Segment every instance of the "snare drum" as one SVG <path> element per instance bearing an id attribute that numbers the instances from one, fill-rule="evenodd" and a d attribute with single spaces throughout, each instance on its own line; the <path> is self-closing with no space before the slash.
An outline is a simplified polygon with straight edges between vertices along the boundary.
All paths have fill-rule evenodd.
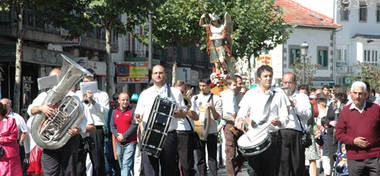
<path id="1" fill-rule="evenodd" d="M 269 148 L 271 144 L 271 136 L 268 132 L 267 130 L 259 128 L 250 128 L 246 133 L 239 137 L 238 142 L 237 140 L 238 150 L 245 156 L 252 156 L 257 155 L 263 152 Z"/>
<path id="2" fill-rule="evenodd" d="M 146 125 L 142 140 L 141 150 L 149 155 L 159 158 L 161 152 L 165 143 L 166 137 L 168 135 L 168 131 L 170 126 L 171 119 L 174 118 L 173 116 L 175 109 L 175 101 L 173 101 L 163 97 L 157 96 L 155 99 L 152 109 L 150 113 L 148 121 Z"/>

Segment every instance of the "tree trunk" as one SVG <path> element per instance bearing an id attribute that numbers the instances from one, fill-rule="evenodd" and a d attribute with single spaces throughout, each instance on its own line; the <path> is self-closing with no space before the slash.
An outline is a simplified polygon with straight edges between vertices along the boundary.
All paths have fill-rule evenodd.
<path id="1" fill-rule="evenodd" d="M 106 51 L 107 55 L 106 60 L 106 89 L 109 96 L 112 96 L 114 93 L 114 78 L 113 65 L 111 53 L 111 28 L 110 26 L 106 26 L 105 28 L 106 32 Z"/>
<path id="2" fill-rule="evenodd" d="M 20 112 L 20 100 L 21 88 L 22 68 L 22 60 L 23 54 L 22 56 L 23 46 L 23 20 L 24 4 L 20 3 L 17 8 L 17 35 L 16 52 L 15 71 L 15 82 L 14 89 L 13 106 L 13 110 L 18 113 Z"/>
<path id="3" fill-rule="evenodd" d="M 172 67 L 172 86 L 174 86 L 176 79 L 177 62 L 177 47 L 178 46 L 174 45 L 176 47 L 173 47 L 173 57 L 174 59 Z"/>

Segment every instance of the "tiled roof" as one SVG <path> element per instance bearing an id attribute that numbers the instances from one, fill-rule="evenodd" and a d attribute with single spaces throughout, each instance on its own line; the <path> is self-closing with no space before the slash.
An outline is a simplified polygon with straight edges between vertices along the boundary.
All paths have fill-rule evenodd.
<path id="1" fill-rule="evenodd" d="M 333 18 L 328 17 L 320 13 L 307 8 L 298 3 L 291 0 L 276 0 L 274 5 L 281 7 L 283 11 L 283 17 L 284 21 L 288 24 L 303 25 L 308 26 L 323 27 L 327 27 L 334 28 L 342 26 L 333 22 Z"/>

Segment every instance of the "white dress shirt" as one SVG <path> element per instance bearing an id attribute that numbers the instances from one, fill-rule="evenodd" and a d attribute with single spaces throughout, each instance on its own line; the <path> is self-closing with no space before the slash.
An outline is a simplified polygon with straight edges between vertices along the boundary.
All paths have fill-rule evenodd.
<path id="1" fill-rule="evenodd" d="M 245 119 L 248 115 L 252 121 L 258 125 L 257 128 L 264 128 L 272 120 L 278 117 L 282 125 L 286 124 L 286 120 L 288 115 L 288 109 L 287 104 L 288 104 L 286 96 L 281 89 L 277 88 L 272 88 L 264 93 L 260 87 L 256 87 L 246 92 L 244 96 L 239 105 L 240 107 L 239 111 L 237 115 L 236 121 L 241 118 Z M 275 94 L 269 107 L 269 113 L 264 111 L 265 105 L 269 98 L 273 93 L 274 90 Z M 273 132 L 279 129 L 280 127 L 270 124 L 268 128 L 269 132 Z"/>
<path id="2" fill-rule="evenodd" d="M 93 92 L 93 99 L 95 103 L 93 104 L 89 103 L 89 109 L 92 119 L 93 117 L 94 125 L 97 126 L 103 126 L 105 125 L 105 121 L 104 117 L 108 114 L 109 108 L 109 98 L 107 93 L 103 91 L 99 90 L 96 91 L 98 92 Z M 80 99 L 82 102 L 83 95 L 81 91 L 80 90 L 76 92 L 76 94 Z"/>
<path id="3" fill-rule="evenodd" d="M 135 114 L 138 114 L 142 116 L 144 125 L 144 127 L 149 118 L 149 115 L 151 111 L 156 96 L 167 97 L 168 88 L 169 88 L 166 83 L 164 86 L 159 89 L 158 89 L 154 86 L 151 87 L 143 91 L 140 96 L 135 110 Z M 173 118 L 171 121 L 170 128 L 169 126 L 169 131 L 178 130 L 189 130 L 191 129 L 188 122 L 185 118 Z M 185 110 L 186 112 L 186 108 L 181 92 L 177 89 L 172 87 L 170 88 L 171 92 L 170 99 L 174 100 L 176 103 L 176 110 Z"/>
<path id="4" fill-rule="evenodd" d="M 288 123 L 284 124 L 283 128 L 292 129 L 300 131 L 302 131 L 297 115 L 301 121 L 303 129 L 306 130 L 307 125 L 307 121 L 308 121 L 312 114 L 312 108 L 309 97 L 305 94 L 301 93 L 296 90 L 289 98 L 296 103 L 296 107 L 291 107 L 289 103 L 290 109 L 289 115 L 287 118 L 286 122 Z"/>
<path id="5" fill-rule="evenodd" d="M 197 95 L 192 97 L 192 104 L 197 105 L 198 108 L 205 108 L 205 107 L 208 103 L 208 101 L 211 95 L 211 93 L 205 95 L 201 93 Z M 222 106 L 222 102 L 221 98 L 217 95 L 214 94 L 212 98 L 209 102 L 214 106 L 216 111 L 220 116 L 219 119 L 222 115 L 222 111 L 223 113 Z M 209 125 L 209 129 L 208 134 L 215 134 L 218 132 L 217 129 L 217 120 L 215 120 L 212 114 L 212 112 L 210 112 L 211 116 L 211 119 Z M 197 112 L 198 116 L 200 113 L 199 109 Z"/>
<path id="6" fill-rule="evenodd" d="M 232 116 L 233 114 L 237 114 L 238 110 L 239 110 L 238 107 L 236 96 L 234 91 L 230 89 L 228 89 L 226 90 L 221 92 L 222 105 L 223 113 L 222 117 L 224 120 L 233 121 L 234 121 L 233 117 Z"/>
<path id="7" fill-rule="evenodd" d="M 19 134 L 23 133 L 28 132 L 28 130 L 26 124 L 26 123 L 23 117 L 19 115 L 19 114 L 12 111 L 8 115 L 8 117 L 13 118 L 14 118 L 18 129 L 18 139 L 20 139 L 21 135 Z"/>

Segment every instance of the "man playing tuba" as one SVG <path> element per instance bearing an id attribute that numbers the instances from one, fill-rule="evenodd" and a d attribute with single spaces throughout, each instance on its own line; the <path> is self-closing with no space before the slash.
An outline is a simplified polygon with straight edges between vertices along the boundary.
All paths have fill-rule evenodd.
<path id="1" fill-rule="evenodd" d="M 82 118 L 82 119 L 78 126 L 71 128 L 68 132 L 71 137 L 67 143 L 60 148 L 56 149 L 43 149 L 41 160 L 42 168 L 45 175 L 76 175 L 76 166 L 78 154 L 77 152 L 80 142 L 80 135 L 77 134 L 88 132 L 96 128 L 92 125 L 86 125 L 91 124 L 86 118 Z M 42 92 L 34 99 L 32 103 L 28 108 L 28 113 L 30 116 L 30 118 L 35 118 L 36 115 L 42 113 L 48 118 L 54 115 L 55 110 L 52 104 L 43 104 L 44 100 L 48 96 L 47 92 Z M 60 69 L 56 68 L 50 71 L 49 76 L 58 75 L 60 74 Z M 74 94 L 72 91 L 68 94 Z M 35 128 L 30 130 L 36 130 Z"/>

